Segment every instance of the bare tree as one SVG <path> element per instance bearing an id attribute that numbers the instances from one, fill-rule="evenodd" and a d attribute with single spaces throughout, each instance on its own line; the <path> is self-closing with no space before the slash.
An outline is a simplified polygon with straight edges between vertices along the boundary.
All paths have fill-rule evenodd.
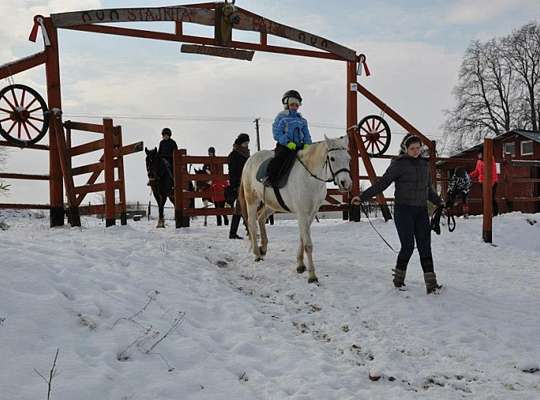
<path id="1" fill-rule="evenodd" d="M 531 23 L 515 31 L 506 37 L 485 42 L 475 41 L 467 48 L 460 70 L 458 83 L 453 91 L 458 103 L 453 109 L 446 111 L 447 118 L 443 126 L 445 151 L 452 153 L 479 142 L 486 136 L 494 136 L 516 128 L 526 128 L 536 130 L 540 127 L 540 28 L 538 24 Z"/>
<path id="2" fill-rule="evenodd" d="M 540 100 L 539 96 L 540 86 L 540 25 L 537 23 L 530 23 L 512 32 L 508 37 L 503 39 L 503 44 L 504 48 L 503 55 L 512 69 L 516 74 L 523 89 L 526 107 L 523 107 L 523 114 L 522 116 L 525 127 L 538 132 L 540 125 Z"/>

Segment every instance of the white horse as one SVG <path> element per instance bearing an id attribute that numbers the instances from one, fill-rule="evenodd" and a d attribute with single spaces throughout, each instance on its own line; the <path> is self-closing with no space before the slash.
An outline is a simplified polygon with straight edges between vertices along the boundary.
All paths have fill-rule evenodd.
<path id="1" fill-rule="evenodd" d="M 309 283 L 318 282 L 312 258 L 313 245 L 311 238 L 310 228 L 315 216 L 326 197 L 326 183 L 333 181 L 342 192 L 350 191 L 352 186 L 352 180 L 350 172 L 350 162 L 351 158 L 348 151 L 348 136 L 331 140 L 325 136 L 325 140 L 311 145 L 307 149 L 298 152 L 297 160 L 292 168 L 287 183 L 280 191 L 281 196 L 285 204 L 297 217 L 300 233 L 300 240 L 297 256 L 297 273 L 303 273 L 306 269 L 304 262 L 304 251 L 308 260 Z M 265 187 L 256 177 L 257 172 L 262 162 L 274 156 L 272 151 L 264 150 L 256 153 L 248 159 L 244 167 L 239 192 L 239 199 L 242 206 L 243 217 L 247 221 L 252 250 L 255 256 L 255 261 L 260 261 L 266 253 L 268 241 L 265 225 L 266 219 L 276 211 L 287 211 L 280 204 L 272 188 Z M 257 222 L 261 232 L 261 247 L 257 242 Z"/>

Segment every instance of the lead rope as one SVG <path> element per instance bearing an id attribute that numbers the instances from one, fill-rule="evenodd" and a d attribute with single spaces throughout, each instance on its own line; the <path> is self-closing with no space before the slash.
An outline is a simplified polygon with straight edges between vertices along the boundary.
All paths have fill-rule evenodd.
<path id="1" fill-rule="evenodd" d="M 370 225 L 372 228 L 378 235 L 393 253 L 398 254 L 399 252 L 395 250 L 383 236 L 375 227 L 370 218 L 363 204 L 361 202 L 360 205 L 362 211 L 366 216 Z"/>

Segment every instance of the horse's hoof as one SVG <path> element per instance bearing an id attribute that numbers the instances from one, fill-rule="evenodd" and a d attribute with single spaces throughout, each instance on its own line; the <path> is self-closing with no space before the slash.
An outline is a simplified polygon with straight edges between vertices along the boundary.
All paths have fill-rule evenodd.
<path id="1" fill-rule="evenodd" d="M 266 255 L 267 252 L 261 247 L 259 247 L 259 250 L 262 256 Z"/>
<path id="2" fill-rule="evenodd" d="M 308 283 L 314 283 L 318 284 L 319 282 L 317 277 L 315 276 L 311 277 L 308 278 Z"/>
<path id="3" fill-rule="evenodd" d="M 260 257 L 256 257 L 254 261 L 257 262 L 263 261 L 263 257 L 262 256 Z"/>
<path id="4" fill-rule="evenodd" d="M 304 265 L 301 265 L 297 266 L 297 270 L 296 268 L 297 273 L 301 274 L 305 272 L 306 270 L 306 266 Z"/>

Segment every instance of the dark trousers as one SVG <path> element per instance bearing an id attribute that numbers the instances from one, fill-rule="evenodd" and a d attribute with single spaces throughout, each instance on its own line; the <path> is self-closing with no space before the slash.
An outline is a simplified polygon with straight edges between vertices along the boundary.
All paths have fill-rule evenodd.
<path id="1" fill-rule="evenodd" d="M 431 247 L 431 230 L 429 217 L 427 207 L 396 204 L 394 208 L 394 219 L 401 245 L 401 248 L 398 257 L 398 267 L 401 265 L 404 270 L 414 250 L 415 241 L 419 254 L 424 272 L 433 272 L 433 267 Z"/>
<path id="2" fill-rule="evenodd" d="M 278 143 L 275 149 L 275 156 L 270 162 L 268 166 L 268 177 L 269 181 L 272 186 L 277 185 L 280 179 L 293 165 L 296 159 L 296 150 L 290 150 L 289 148 Z"/>
<path id="3" fill-rule="evenodd" d="M 215 208 L 224 208 L 225 206 L 225 201 L 216 201 L 214 202 Z M 220 226 L 222 225 L 222 218 L 221 214 L 216 216 L 217 220 L 217 225 Z M 227 224 L 228 226 L 229 222 L 227 215 L 223 215 L 223 219 L 226 226 Z"/>

